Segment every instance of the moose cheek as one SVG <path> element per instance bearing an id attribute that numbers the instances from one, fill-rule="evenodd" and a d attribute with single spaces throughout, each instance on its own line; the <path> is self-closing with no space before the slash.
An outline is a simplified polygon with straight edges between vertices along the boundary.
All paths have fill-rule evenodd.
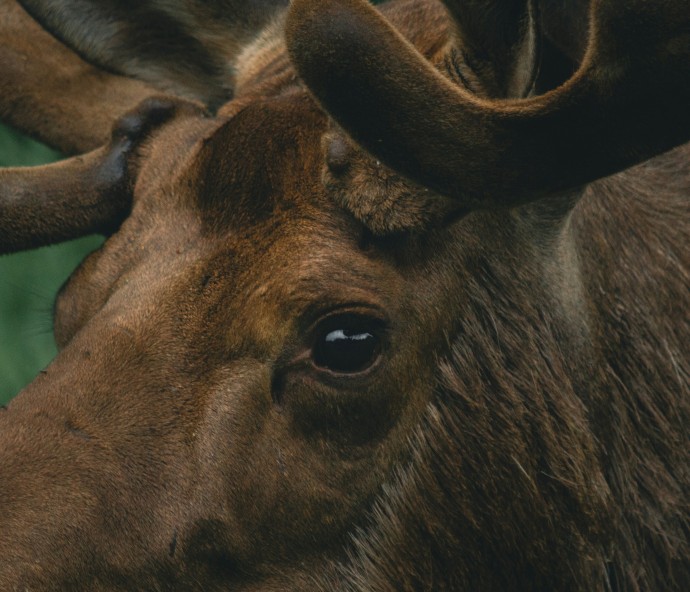
<path id="1" fill-rule="evenodd" d="M 53 305 L 53 327 L 56 343 L 59 349 L 64 348 L 81 328 L 86 324 L 96 308 L 93 303 L 95 299 L 88 288 L 75 287 L 73 280 L 68 280 L 61 289 Z"/>

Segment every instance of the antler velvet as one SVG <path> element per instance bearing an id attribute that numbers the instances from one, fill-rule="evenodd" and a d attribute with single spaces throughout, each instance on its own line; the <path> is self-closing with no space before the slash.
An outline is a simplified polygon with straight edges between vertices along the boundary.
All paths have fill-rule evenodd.
<path id="1" fill-rule="evenodd" d="M 129 207 L 128 192 L 121 190 L 124 183 L 124 152 L 118 149 L 112 150 L 99 149 L 84 156 L 75 157 L 55 164 L 30 168 L 12 168 L 0 170 L 0 254 L 38 247 L 96 232 L 101 232 L 123 218 Z"/>
<path id="2" fill-rule="evenodd" d="M 140 81 L 103 72 L 60 43 L 40 26 L 13 0 L 0 0 L 0 99 L 0 118 L 67 154 L 82 153 L 93 150 L 107 142 L 114 120 L 147 98 L 159 94 L 158 90 Z"/>
<path id="3" fill-rule="evenodd" d="M 566 84 L 540 97 L 511 101 L 483 100 L 452 84 L 428 63 L 374 8 L 362 0 L 294 0 L 287 20 L 288 48 L 300 75 L 331 116 L 364 148 L 393 168 L 439 193 L 458 199 L 464 207 L 511 206 L 584 184 L 642 161 L 690 139 L 690 13 L 685 2 L 652 3 L 641 0 L 630 2 L 598 0 L 592 3 L 589 47 L 578 71 Z"/>
<path id="4" fill-rule="evenodd" d="M 137 147 L 155 128 L 164 124 L 177 113 L 201 113 L 200 107 L 194 103 L 161 97 L 147 100 L 119 120 L 113 129 L 110 144 L 86 154 L 45 166 L 0 169 L 0 254 L 38 247 L 94 233 L 108 233 L 118 227 L 131 208 L 132 188 L 137 172 Z"/>

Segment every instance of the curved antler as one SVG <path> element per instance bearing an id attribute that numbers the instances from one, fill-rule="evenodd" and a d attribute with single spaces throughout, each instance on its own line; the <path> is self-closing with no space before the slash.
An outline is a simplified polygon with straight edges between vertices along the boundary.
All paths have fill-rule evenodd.
<path id="1" fill-rule="evenodd" d="M 87 154 L 44 166 L 0 169 L 0 254 L 38 247 L 94 233 L 109 233 L 119 225 L 128 213 L 131 206 L 133 181 L 136 174 L 136 148 L 152 130 L 168 121 L 178 112 L 202 112 L 196 104 L 161 97 L 149 99 L 119 120 L 113 129 L 110 144 Z"/>
<path id="2" fill-rule="evenodd" d="M 511 101 L 485 101 L 457 87 L 435 70 L 375 9 L 362 0 L 293 0 L 287 23 L 288 48 L 300 75 L 323 106 L 362 146 L 391 167 L 442 194 L 457 198 L 464 207 L 511 206 L 583 184 L 633 165 L 690 139 L 690 13 L 685 2 L 652 3 L 644 1 L 595 0 L 592 4 L 590 41 L 583 63 L 574 77 L 558 89 L 536 98 Z"/>
<path id="3" fill-rule="evenodd" d="M 0 170 L 0 254 L 33 248 L 93 233 L 102 232 L 123 219 L 130 206 L 129 193 L 125 190 L 126 150 L 125 143 L 121 142 L 113 148 L 96 150 L 84 156 L 75 157 L 55 164 L 31 168 L 12 168 Z"/>
<path id="4" fill-rule="evenodd" d="M 160 95 L 160 91 L 142 82 L 105 72 L 86 62 L 40 27 L 14 0 L 0 0 L 0 118 L 66 154 L 75 154 L 93 150 L 107 142 L 114 120 L 149 97 Z"/>
<path id="5" fill-rule="evenodd" d="M 456 25 L 455 42 L 463 56 L 479 78 L 489 97 L 504 98 L 523 98 L 531 92 L 539 70 L 541 37 L 539 33 L 540 22 L 537 0 L 450 0 L 446 3 Z"/>
<path id="6" fill-rule="evenodd" d="M 48 30 L 91 62 L 108 70 L 145 81 L 163 92 L 198 101 L 215 108 L 221 106 L 232 95 L 234 83 L 234 61 L 244 47 L 277 13 L 288 5 L 288 0 L 206 0 L 199 2 L 184 0 L 142 0 L 124 3 L 120 0 L 21 0 L 24 7 Z"/>

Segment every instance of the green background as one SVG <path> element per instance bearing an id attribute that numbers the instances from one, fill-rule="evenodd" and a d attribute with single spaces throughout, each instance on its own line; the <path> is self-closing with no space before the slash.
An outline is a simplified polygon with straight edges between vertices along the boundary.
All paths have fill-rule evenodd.
<path id="1" fill-rule="evenodd" d="M 56 246 L 12 255 L 0 256 L 0 404 L 5 403 L 49 363 L 56 351 L 52 331 L 52 308 L 56 292 L 71 272 L 87 253 L 100 244 L 100 237 L 90 237 Z M 60 158 L 59 154 L 0 124 L 0 166 L 30 166 L 53 161 Z"/>

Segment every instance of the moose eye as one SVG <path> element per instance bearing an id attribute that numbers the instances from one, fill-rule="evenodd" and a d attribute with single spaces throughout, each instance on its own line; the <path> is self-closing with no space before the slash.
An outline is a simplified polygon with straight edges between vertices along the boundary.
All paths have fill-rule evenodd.
<path id="1" fill-rule="evenodd" d="M 328 319 L 324 326 L 318 333 L 312 349 L 312 359 L 315 366 L 337 373 L 350 374 L 362 372 L 373 366 L 380 356 L 382 327 L 381 322 L 377 320 L 348 316 Z"/>

